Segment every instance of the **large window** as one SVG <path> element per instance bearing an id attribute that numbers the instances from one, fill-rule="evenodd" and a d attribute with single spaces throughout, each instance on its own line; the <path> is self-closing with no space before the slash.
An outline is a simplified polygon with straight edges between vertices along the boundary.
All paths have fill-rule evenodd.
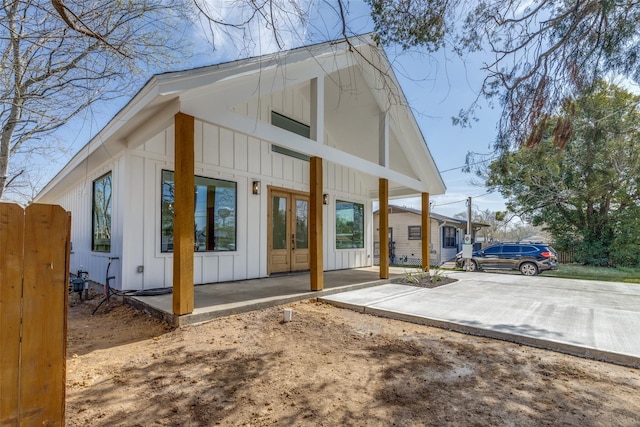
<path id="1" fill-rule="evenodd" d="M 236 183 L 232 182 L 196 176 L 194 190 L 195 204 L 194 251 L 236 251 Z M 174 193 L 175 189 L 174 180 L 174 171 L 162 171 L 162 208 L 161 231 L 161 252 L 173 252 L 173 243 Z"/>
<path id="2" fill-rule="evenodd" d="M 444 228 L 443 226 L 443 248 L 453 248 L 457 247 L 456 242 L 456 228 L 454 227 L 445 226 Z"/>
<path id="3" fill-rule="evenodd" d="M 357 248 L 364 248 L 364 205 L 362 204 L 347 202 L 338 200 L 336 203 L 336 249 Z"/>
<path id="4" fill-rule="evenodd" d="M 93 182 L 92 233 L 92 250 L 100 252 L 110 252 L 111 246 L 111 217 L 112 195 L 112 175 L 109 173 Z"/>

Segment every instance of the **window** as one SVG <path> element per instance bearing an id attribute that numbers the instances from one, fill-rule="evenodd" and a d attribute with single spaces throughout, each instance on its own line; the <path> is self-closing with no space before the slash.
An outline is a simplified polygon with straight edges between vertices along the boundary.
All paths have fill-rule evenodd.
<path id="1" fill-rule="evenodd" d="M 336 249 L 357 248 L 364 248 L 364 205 L 362 204 L 347 202 L 338 200 L 336 203 Z"/>
<path id="2" fill-rule="evenodd" d="M 271 124 L 275 126 L 297 134 L 306 138 L 310 138 L 310 126 L 297 121 L 278 113 L 271 111 Z M 272 144 L 272 151 L 275 152 L 303 160 L 309 161 L 309 156 L 289 149 Z"/>
<path id="3" fill-rule="evenodd" d="M 456 244 L 456 231 L 455 227 L 450 227 L 446 226 L 444 227 L 443 228 L 443 248 L 452 248 L 457 247 Z"/>
<path id="4" fill-rule="evenodd" d="M 236 183 L 215 179 L 196 176 L 194 190 L 195 204 L 194 251 L 236 251 Z M 174 188 L 174 171 L 162 171 L 161 242 L 161 252 L 173 252 Z"/>
<path id="5" fill-rule="evenodd" d="M 502 250 L 502 246 L 497 245 L 499 246 L 495 246 L 489 247 L 487 248 L 483 251 L 485 255 L 497 255 L 501 254 Z"/>
<path id="6" fill-rule="evenodd" d="M 421 235 L 421 226 L 408 226 L 408 239 L 411 240 L 421 240 L 422 236 Z"/>
<path id="7" fill-rule="evenodd" d="M 521 250 L 519 245 L 504 245 L 502 251 L 502 253 L 517 254 L 519 254 Z"/>
<path id="8" fill-rule="evenodd" d="M 272 125 L 273 125 L 297 134 L 306 138 L 310 138 L 310 126 L 292 119 L 288 117 L 273 111 L 271 113 L 271 121 Z"/>
<path id="9" fill-rule="evenodd" d="M 111 217 L 112 195 L 112 176 L 110 172 L 93 182 L 92 232 L 92 250 L 99 252 L 110 252 L 111 240 Z"/>

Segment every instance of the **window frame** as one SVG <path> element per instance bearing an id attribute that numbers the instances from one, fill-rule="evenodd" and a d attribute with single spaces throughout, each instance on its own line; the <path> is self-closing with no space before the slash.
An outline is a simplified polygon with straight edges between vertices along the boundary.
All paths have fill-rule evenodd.
<path id="1" fill-rule="evenodd" d="M 343 200 L 336 200 L 334 213 L 335 217 L 335 249 L 337 250 L 364 249 L 365 245 L 365 207 L 364 203 L 360 203 Z M 339 228 L 338 213 L 338 208 L 340 204 L 349 204 L 354 207 L 359 206 L 361 210 L 360 221 L 361 225 L 360 229 L 361 241 L 359 242 L 355 242 L 353 237 L 355 234 L 353 233 L 349 236 L 352 236 L 351 240 L 351 246 L 347 247 L 348 246 L 339 247 L 339 241 L 338 236 L 347 234 L 343 233 L 339 233 L 338 226 Z M 359 244 L 359 246 L 354 246 L 354 244 Z M 355 217 L 353 222 L 355 225 Z"/>
<path id="2" fill-rule="evenodd" d="M 271 125 L 306 138 L 310 140 L 311 130 L 310 125 L 300 122 L 285 115 L 272 110 L 271 113 Z M 272 143 L 271 148 L 272 152 L 274 152 L 306 161 L 310 161 L 310 156 L 295 151 L 287 148 L 282 147 Z"/>
<path id="3" fill-rule="evenodd" d="M 421 240 L 422 238 L 422 226 L 420 225 L 408 225 L 407 231 L 408 233 L 408 240 Z M 417 229 L 417 234 L 416 232 Z"/>
<path id="4" fill-rule="evenodd" d="M 496 245 L 498 246 L 491 246 L 489 247 L 484 249 L 483 252 L 484 253 L 487 255 L 498 255 L 502 254 L 502 246 L 500 245 Z M 495 249 L 495 251 L 492 250 Z M 488 250 L 488 254 L 487 252 Z"/>
<path id="5" fill-rule="evenodd" d="M 442 241 L 442 248 L 457 248 L 456 235 L 456 227 L 450 226 L 443 226 Z M 447 235 L 451 233 L 454 235 Z"/>
<path id="6" fill-rule="evenodd" d="M 522 253 L 522 246 L 518 244 L 512 244 L 514 245 L 508 244 L 504 244 L 502 247 L 502 253 L 505 254 L 518 254 Z"/>
<path id="7" fill-rule="evenodd" d="M 224 183 L 233 184 L 233 187 L 223 187 L 226 188 L 233 188 L 234 192 L 233 217 L 234 222 L 233 231 L 233 249 L 205 249 L 197 249 L 195 235 L 194 236 L 194 252 L 204 252 L 208 253 L 212 252 L 221 253 L 238 252 L 238 211 L 237 207 L 238 203 L 238 182 L 198 175 L 194 175 L 194 181 L 201 179 Z M 171 182 L 175 185 L 175 171 L 167 169 L 161 169 L 160 195 L 160 253 L 165 254 L 173 254 L 173 223 L 174 217 L 171 213 L 170 219 L 172 232 L 170 237 L 171 239 L 171 249 L 168 249 L 169 243 L 165 246 L 163 241 L 164 237 L 164 227 L 167 220 L 163 218 L 165 206 L 164 188 L 165 184 L 165 173 L 173 174 Z M 194 213 L 194 223 L 196 220 L 196 215 L 198 211 L 196 206 Z M 207 217 L 206 224 L 206 228 L 210 225 Z M 194 188 L 194 197 L 196 197 L 196 192 Z M 172 202 L 175 203 L 175 195 Z M 216 217 L 214 212 L 214 222 Z M 198 203 L 196 198 L 195 203 Z"/>
<path id="8" fill-rule="evenodd" d="M 113 198 L 113 176 L 112 171 L 110 171 L 92 181 L 92 206 L 91 210 L 92 220 L 92 226 L 91 249 L 92 252 L 111 253 L 111 239 L 112 235 L 111 230 L 111 225 Z M 108 249 L 97 249 L 96 236 L 96 185 L 104 180 L 109 177 L 109 198 L 107 210 L 108 210 L 108 226 L 105 225 L 105 228 L 108 228 L 109 239 L 100 239 L 103 240 L 108 240 Z"/>

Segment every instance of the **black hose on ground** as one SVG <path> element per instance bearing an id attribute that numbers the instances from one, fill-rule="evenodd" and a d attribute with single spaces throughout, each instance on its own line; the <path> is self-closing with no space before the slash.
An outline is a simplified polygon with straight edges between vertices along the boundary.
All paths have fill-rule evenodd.
<path id="1" fill-rule="evenodd" d="M 163 295 L 172 293 L 172 288 L 170 287 L 168 288 L 155 288 L 137 291 L 136 291 L 132 293 L 127 293 L 127 296 L 150 296 Z"/>

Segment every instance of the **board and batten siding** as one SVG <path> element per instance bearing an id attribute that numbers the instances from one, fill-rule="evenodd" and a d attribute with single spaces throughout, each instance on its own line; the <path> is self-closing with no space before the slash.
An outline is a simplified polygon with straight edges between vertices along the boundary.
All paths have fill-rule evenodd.
<path id="1" fill-rule="evenodd" d="M 137 290 L 172 286 L 173 262 L 171 253 L 162 253 L 160 248 L 161 170 L 174 170 L 174 129 L 172 125 L 146 141 L 128 141 L 136 146 L 126 149 L 103 164 L 89 168 L 84 177 L 68 187 L 64 194 L 54 199 L 43 199 L 42 202 L 59 204 L 72 213 L 72 234 L 73 250 L 70 266 L 72 273 L 82 268 L 88 271 L 91 279 L 104 284 L 109 255 L 120 257 L 112 263 L 110 274 L 117 278 L 111 284 L 120 289 Z M 309 192 L 309 162 L 272 152 L 270 142 L 195 118 L 195 173 L 200 176 L 232 181 L 237 184 L 237 252 L 195 252 L 194 283 L 208 283 L 265 277 L 267 273 L 267 211 L 269 186 L 305 192 Z M 373 242 L 372 205 L 358 171 L 323 160 L 323 191 L 329 195 L 329 204 L 323 206 L 324 270 L 333 270 L 369 266 L 373 263 Z M 299 85 L 237 107 L 237 111 L 270 123 L 270 111 L 276 111 L 308 125 L 311 111 L 304 85 Z M 113 174 L 111 253 L 92 252 L 91 247 L 92 239 L 92 182 L 109 171 Z M 365 208 L 365 248 L 335 249 L 335 209 L 337 199 L 362 204 Z M 261 195 L 251 195 L 250 187 L 253 180 L 261 180 Z M 325 131 L 325 143 L 333 145 L 330 135 Z"/>
<path id="2" fill-rule="evenodd" d="M 198 284 L 240 280 L 262 277 L 267 275 L 267 211 L 269 186 L 305 192 L 309 191 L 309 162 L 273 152 L 268 142 L 219 126 L 195 119 L 195 175 L 236 182 L 237 186 L 237 250 L 232 252 L 194 252 L 194 282 Z M 126 158 L 129 181 L 126 195 L 126 221 L 123 232 L 123 279 L 126 289 L 146 289 L 171 286 L 173 262 L 171 253 L 162 253 L 160 248 L 161 194 L 161 170 L 173 170 L 174 134 L 172 125 L 134 150 L 129 150 Z M 365 234 L 371 237 L 371 203 L 367 198 L 357 171 L 324 161 L 323 188 L 330 196 L 330 203 L 323 209 L 325 264 L 325 270 L 351 268 L 371 265 L 372 243 L 366 237 L 364 249 L 335 250 L 335 200 L 345 200 L 365 204 Z M 253 195 L 250 189 L 253 180 L 261 181 L 261 194 Z"/>
<path id="3" fill-rule="evenodd" d="M 123 156 L 117 156 L 89 172 L 81 179 L 72 184 L 65 193 L 55 198 L 49 199 L 44 199 L 38 202 L 59 205 L 71 213 L 71 239 L 72 249 L 70 259 L 70 273 L 75 274 L 79 269 L 89 272 L 89 279 L 100 284 L 104 284 L 106 280 L 106 271 L 110 256 L 121 257 L 122 249 L 122 226 L 124 219 L 124 204 L 117 196 L 127 184 L 123 179 L 125 168 Z M 98 252 L 92 251 L 92 225 L 93 181 L 110 172 L 112 173 L 112 185 L 111 252 Z M 121 287 L 123 274 L 119 274 L 121 260 L 114 260 L 109 275 L 115 275 L 116 279 L 110 283 L 115 287 Z"/>

